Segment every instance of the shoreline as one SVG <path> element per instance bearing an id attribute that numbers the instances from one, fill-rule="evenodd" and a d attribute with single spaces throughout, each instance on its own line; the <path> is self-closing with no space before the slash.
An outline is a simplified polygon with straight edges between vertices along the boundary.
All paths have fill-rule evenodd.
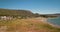
<path id="1" fill-rule="evenodd" d="M 55 27 L 60 28 L 60 26 L 56 24 L 51 23 L 47 21 L 45 21 L 45 22 L 53 27 Z M 47 20 L 49 19 L 47 18 L 46 18 Z"/>
<path id="2" fill-rule="evenodd" d="M 52 26 L 53 27 L 60 28 L 60 26 L 49 22 L 48 21 L 47 22 L 48 18 L 42 18 L 44 17 L 40 18 L 43 23 L 46 23 Z"/>
<path id="3" fill-rule="evenodd" d="M 60 28 L 60 26 L 49 22 L 46 22 L 53 27 Z"/>

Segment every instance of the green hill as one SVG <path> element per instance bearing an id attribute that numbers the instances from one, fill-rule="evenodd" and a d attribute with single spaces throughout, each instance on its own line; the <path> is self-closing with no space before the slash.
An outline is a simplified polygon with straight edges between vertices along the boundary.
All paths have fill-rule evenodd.
<path id="1" fill-rule="evenodd" d="M 11 17 L 11 15 L 15 16 L 20 15 L 32 15 L 33 13 L 27 10 L 16 10 L 4 9 L 0 9 L 0 15 L 10 15 Z"/>
<path id="2" fill-rule="evenodd" d="M 37 13 L 35 14 L 28 10 L 18 10 L 6 9 L 1 9 L 0 7 L 0 16 L 25 16 L 32 17 L 36 17 L 41 16 Z"/>

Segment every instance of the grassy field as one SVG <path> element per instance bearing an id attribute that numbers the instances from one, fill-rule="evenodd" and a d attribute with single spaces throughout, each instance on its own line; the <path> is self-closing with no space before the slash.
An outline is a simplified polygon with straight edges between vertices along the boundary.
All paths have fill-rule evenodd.
<path id="1" fill-rule="evenodd" d="M 60 32 L 60 28 L 52 27 L 52 26 L 48 24 L 43 22 L 42 19 L 37 18 L 33 18 L 31 19 L 16 19 L 8 21 L 0 21 L 0 32 Z"/>

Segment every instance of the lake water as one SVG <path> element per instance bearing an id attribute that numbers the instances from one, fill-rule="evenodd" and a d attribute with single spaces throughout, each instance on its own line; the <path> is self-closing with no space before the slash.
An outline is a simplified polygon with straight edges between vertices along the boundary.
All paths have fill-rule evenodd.
<path id="1" fill-rule="evenodd" d="M 58 18 L 48 18 L 48 22 L 53 24 L 56 25 L 60 26 L 60 17 L 56 17 Z"/>

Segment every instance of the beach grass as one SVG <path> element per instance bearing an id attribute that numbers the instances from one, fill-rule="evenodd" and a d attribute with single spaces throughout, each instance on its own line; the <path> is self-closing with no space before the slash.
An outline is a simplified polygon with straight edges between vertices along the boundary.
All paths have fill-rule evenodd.
<path id="1" fill-rule="evenodd" d="M 39 21 L 42 19 L 38 20 L 40 19 L 31 18 L 33 19 L 17 19 L 9 21 L 0 21 L 0 29 L 2 25 L 3 26 L 7 26 L 7 28 L 5 32 L 17 32 L 15 31 L 20 32 L 60 32 L 60 28 L 54 27 L 53 27 L 50 25 L 46 23 L 43 23 L 43 21 Z M 3 30 L 2 29 L 2 31 L 3 31 Z"/>

